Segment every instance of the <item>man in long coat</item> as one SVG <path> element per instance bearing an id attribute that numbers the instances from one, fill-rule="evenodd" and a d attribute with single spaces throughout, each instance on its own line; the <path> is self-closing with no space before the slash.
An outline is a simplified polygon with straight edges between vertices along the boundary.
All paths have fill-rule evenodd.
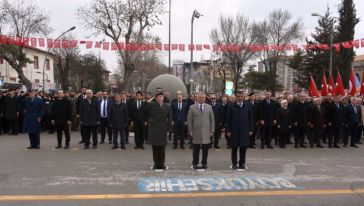
<path id="1" fill-rule="evenodd" d="M 11 135 L 17 135 L 17 122 L 19 115 L 20 110 L 20 106 L 18 102 L 18 97 L 14 92 L 14 90 L 10 89 L 8 93 L 8 96 L 5 96 L 3 108 L 3 116 L 4 120 L 8 123 L 9 133 Z"/>
<path id="2" fill-rule="evenodd" d="M 28 132 L 30 143 L 30 147 L 29 145 L 28 149 L 39 149 L 40 147 L 40 139 L 41 125 L 41 121 L 44 116 L 46 112 L 45 110 L 45 106 L 43 100 L 35 96 L 35 91 L 31 90 L 29 94 L 28 98 L 25 99 L 24 122 L 23 126 L 24 132 Z"/>
<path id="3" fill-rule="evenodd" d="M 214 114 L 211 105 L 205 104 L 206 95 L 201 92 L 198 96 L 198 102 L 190 107 L 187 118 L 189 135 L 192 139 L 193 149 L 193 158 L 192 165 L 193 169 L 198 169 L 199 159 L 199 154 L 202 147 L 202 169 L 206 169 L 207 167 L 208 150 L 215 130 L 215 125 Z"/>
<path id="4" fill-rule="evenodd" d="M 93 99 L 93 94 L 92 90 L 87 90 L 86 95 L 86 99 L 85 99 L 81 102 L 80 109 L 80 122 L 83 128 L 84 128 L 85 136 L 85 145 L 84 149 L 88 149 L 89 147 L 91 135 L 92 133 L 93 148 L 96 149 L 98 144 L 97 131 L 98 126 L 100 123 L 100 111 L 99 104 L 97 99 Z"/>
<path id="5" fill-rule="evenodd" d="M 154 166 L 153 165 L 153 169 L 159 169 L 164 170 L 166 169 L 165 162 L 165 147 L 167 144 L 167 134 L 171 127 L 172 117 L 170 105 L 164 102 L 163 93 L 158 93 L 155 97 L 149 100 L 147 104 L 149 130 L 148 131 L 148 142 L 152 145 Z M 156 102 L 152 102 L 155 98 Z"/>
<path id="6" fill-rule="evenodd" d="M 244 101 L 244 93 L 241 91 L 237 91 L 236 94 L 237 101 L 229 105 L 227 113 L 226 125 L 227 135 L 230 140 L 231 153 L 232 169 L 246 169 L 245 162 L 246 164 L 246 151 L 250 144 L 250 135 L 252 135 L 253 128 L 252 121 L 253 119 L 251 105 Z M 239 148 L 240 150 L 239 156 L 240 156 L 239 162 L 239 166 L 236 164 L 238 163 L 237 158 L 237 152 Z"/>

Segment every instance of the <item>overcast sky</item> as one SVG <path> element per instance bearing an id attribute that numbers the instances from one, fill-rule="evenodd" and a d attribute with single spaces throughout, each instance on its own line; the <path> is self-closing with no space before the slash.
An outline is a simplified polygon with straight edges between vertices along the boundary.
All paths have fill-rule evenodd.
<path id="1" fill-rule="evenodd" d="M 209 44 L 210 42 L 209 34 L 212 28 L 216 27 L 220 15 L 230 15 L 234 16 L 239 12 L 250 18 L 259 21 L 265 18 L 272 10 L 281 8 L 290 11 L 295 19 L 301 18 L 304 23 L 306 35 L 309 35 L 317 24 L 317 17 L 312 17 L 310 13 L 317 12 L 323 14 L 325 13 L 327 6 L 329 6 L 334 16 L 338 16 L 337 9 L 341 0 L 264 0 L 176 0 L 172 0 L 172 43 L 180 43 L 189 44 L 190 40 L 190 23 L 193 10 L 197 9 L 204 16 L 195 21 L 195 27 L 194 43 Z M 33 0 L 42 9 L 50 14 L 51 20 L 51 26 L 54 30 L 49 36 L 54 38 L 64 31 L 73 26 L 78 27 L 72 34 L 78 39 L 83 39 L 93 33 L 83 28 L 81 19 L 80 21 L 75 13 L 77 8 L 92 1 L 90 0 L 64 0 L 60 1 L 48 0 Z M 364 0 L 354 0 L 357 11 L 357 15 L 362 21 L 357 25 L 355 38 L 364 38 Z M 168 13 L 162 17 L 163 24 L 152 29 L 152 32 L 162 38 L 163 43 L 168 43 Z M 113 71 L 117 66 L 117 57 L 115 53 L 111 51 L 101 51 L 101 56 L 107 63 L 108 70 Z M 172 51 L 172 61 L 178 59 L 189 61 L 189 52 Z M 194 60 L 209 59 L 210 53 L 206 51 L 204 52 L 195 52 Z M 162 55 L 164 63 L 168 64 L 168 52 L 163 52 Z M 98 37 L 91 37 L 90 40 L 101 40 L 104 36 Z M 356 54 L 364 54 L 364 49 L 359 49 Z M 97 49 L 93 51 L 99 52 Z M 167 10 L 169 5 L 166 5 Z"/>

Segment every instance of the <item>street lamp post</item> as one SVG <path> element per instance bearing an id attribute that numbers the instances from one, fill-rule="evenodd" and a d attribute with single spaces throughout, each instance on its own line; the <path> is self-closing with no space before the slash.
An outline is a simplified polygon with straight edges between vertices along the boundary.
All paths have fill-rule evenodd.
<path id="1" fill-rule="evenodd" d="M 169 57 L 168 64 L 169 62 L 168 67 L 169 73 L 170 75 L 172 70 L 171 67 L 171 0 L 169 0 Z"/>
<path id="2" fill-rule="evenodd" d="M 49 53 L 51 48 L 48 48 L 47 52 L 45 56 L 43 67 L 42 73 L 43 72 L 42 78 L 43 78 L 42 90 L 44 93 L 44 88 L 45 84 L 44 79 L 45 81 L 45 71 L 46 61 L 48 57 L 48 53 Z M 54 41 L 58 40 L 59 39 L 64 35 L 69 32 L 77 28 L 74 26 L 72 27 L 66 31 L 60 34 Z M 50 61 L 48 62 L 49 64 L 50 67 Z"/>
<path id="3" fill-rule="evenodd" d="M 335 17 L 331 17 L 330 20 L 331 20 L 330 37 L 329 36 L 330 44 L 330 51 L 329 68 L 329 75 L 332 75 L 333 58 L 333 43 L 334 27 L 334 21 Z M 322 19 L 325 17 L 323 16 L 318 13 L 312 13 L 311 16 L 318 17 Z"/>
<path id="4" fill-rule="evenodd" d="M 194 50 L 193 45 L 193 26 L 194 20 L 195 18 L 199 18 L 204 15 L 202 15 L 196 10 L 194 10 L 192 15 L 191 22 L 191 43 L 190 48 L 191 52 L 190 63 L 190 80 L 191 80 L 192 76 L 193 68 L 193 48 Z M 190 91 L 193 91 L 192 85 L 193 81 L 191 81 L 190 82 Z"/>

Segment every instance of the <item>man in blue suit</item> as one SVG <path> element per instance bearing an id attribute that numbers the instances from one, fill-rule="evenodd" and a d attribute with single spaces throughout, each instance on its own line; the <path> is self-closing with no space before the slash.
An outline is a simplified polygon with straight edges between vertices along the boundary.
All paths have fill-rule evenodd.
<path id="1" fill-rule="evenodd" d="M 107 131 L 109 144 L 113 143 L 112 142 L 112 130 L 108 123 L 108 114 L 113 104 L 113 100 L 109 98 L 108 99 L 108 94 L 107 92 L 103 92 L 103 96 L 101 100 L 99 100 L 100 112 L 100 123 L 101 139 L 100 144 L 104 144 L 105 143 L 106 129 Z"/>
<path id="2" fill-rule="evenodd" d="M 217 98 L 216 94 L 210 94 L 211 105 L 214 113 L 215 124 L 214 141 L 214 148 L 219 149 L 220 149 L 219 144 L 218 146 L 219 141 L 221 138 L 221 131 L 223 128 L 224 117 L 223 114 L 223 109 L 221 104 L 217 102 Z"/>
<path id="3" fill-rule="evenodd" d="M 185 149 L 184 145 L 184 141 L 186 133 L 185 130 L 187 123 L 187 118 L 188 110 L 189 110 L 187 102 L 183 102 L 183 96 L 180 94 L 178 94 L 176 99 L 177 100 L 172 103 L 172 121 L 174 137 L 174 145 L 173 149 L 177 149 L 178 145 L 178 141 L 179 139 L 181 149 Z"/>
<path id="4" fill-rule="evenodd" d="M 44 102 L 42 99 L 35 96 L 35 91 L 30 89 L 29 93 L 28 98 L 25 99 L 24 122 L 23 126 L 24 128 L 24 132 L 27 132 L 29 136 L 30 144 L 30 146 L 26 149 L 39 149 L 40 147 L 40 139 L 41 125 L 41 121 L 45 114 L 46 110 L 45 111 L 46 105 L 45 107 Z"/>

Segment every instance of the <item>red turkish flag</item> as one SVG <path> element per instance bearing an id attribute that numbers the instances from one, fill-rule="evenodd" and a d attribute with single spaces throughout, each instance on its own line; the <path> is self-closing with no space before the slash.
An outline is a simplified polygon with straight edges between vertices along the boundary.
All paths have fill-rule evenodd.
<path id="1" fill-rule="evenodd" d="M 362 39 L 361 40 L 361 47 L 364 48 L 364 38 Z"/>
<path id="2" fill-rule="evenodd" d="M 33 47 L 37 47 L 37 39 L 35 38 L 31 38 L 31 46 Z"/>
<path id="3" fill-rule="evenodd" d="M 102 47 L 103 50 L 109 50 L 110 45 L 109 42 L 103 42 Z"/>
<path id="4" fill-rule="evenodd" d="M 15 44 L 15 37 L 14 36 L 10 36 L 8 42 L 8 44 L 12 44 L 11 45 Z"/>
<path id="5" fill-rule="evenodd" d="M 360 43 L 358 39 L 357 40 L 353 40 L 352 43 L 355 48 L 359 48 L 360 47 Z"/>
<path id="6" fill-rule="evenodd" d="M 16 43 L 14 43 L 18 46 L 22 46 L 22 38 L 20 37 L 16 37 Z"/>
<path id="7" fill-rule="evenodd" d="M 44 38 L 38 38 L 38 41 L 39 47 L 45 47 L 45 42 Z"/>
<path id="8" fill-rule="evenodd" d="M 341 49 L 341 47 L 339 43 L 332 45 L 334 46 L 337 53 L 340 53 Z"/>
<path id="9" fill-rule="evenodd" d="M 101 48 L 101 42 L 96 42 L 95 44 L 95 48 Z"/>
<path id="10" fill-rule="evenodd" d="M 210 50 L 210 45 L 206 44 L 202 46 L 205 48 L 203 49 L 207 49 Z"/>
<path id="11" fill-rule="evenodd" d="M 60 40 L 58 39 L 59 40 L 55 40 L 54 43 L 53 47 L 56 48 L 60 48 Z"/>
<path id="12" fill-rule="evenodd" d="M 165 51 L 169 51 L 170 49 L 170 48 L 169 44 L 164 44 L 164 49 Z"/>
<path id="13" fill-rule="evenodd" d="M 183 44 L 179 44 L 179 51 L 185 51 L 185 45 Z"/>
<path id="14" fill-rule="evenodd" d="M 345 93 L 343 84 L 341 76 L 339 70 L 337 73 L 337 77 L 335 90 L 335 94 L 338 95 L 345 96 Z"/>
<path id="15" fill-rule="evenodd" d="M 328 89 L 328 93 L 333 94 L 331 95 L 335 96 L 335 84 L 333 78 L 333 77 L 330 73 L 329 82 Z"/>
<path id="16" fill-rule="evenodd" d="M 155 45 L 153 44 L 148 44 L 147 46 L 148 50 L 155 50 Z"/>
<path id="17" fill-rule="evenodd" d="M 351 49 L 353 46 L 351 42 L 342 42 L 341 44 L 344 48 L 349 49 Z"/>
<path id="18" fill-rule="evenodd" d="M 177 50 L 178 49 L 178 45 L 176 44 L 172 44 L 172 50 Z"/>
<path id="19" fill-rule="evenodd" d="M 0 35 L 0 40 L 1 44 L 7 44 L 7 37 L 4 35 Z"/>
<path id="20" fill-rule="evenodd" d="M 309 89 L 309 96 L 314 97 L 318 97 L 320 96 L 315 83 L 311 74 Z"/>
<path id="21" fill-rule="evenodd" d="M 68 40 L 64 39 L 66 40 L 62 40 L 62 48 L 66 49 L 67 47 L 68 49 L 69 44 Z"/>
<path id="22" fill-rule="evenodd" d="M 111 45 L 111 50 L 117 50 L 117 46 L 116 43 L 112 42 Z"/>
<path id="23" fill-rule="evenodd" d="M 86 49 L 91 49 L 92 47 L 93 42 L 91 41 L 86 41 Z"/>
<path id="24" fill-rule="evenodd" d="M 27 37 L 23 37 L 23 45 L 25 46 L 29 46 L 29 38 Z"/>
<path id="25" fill-rule="evenodd" d="M 195 50 L 195 46 L 190 44 L 189 44 L 188 48 L 190 50 L 188 51 Z"/>
<path id="26" fill-rule="evenodd" d="M 53 39 L 47 39 L 47 47 L 49 48 L 53 48 Z"/>
<path id="27" fill-rule="evenodd" d="M 219 45 L 213 45 L 213 51 L 218 51 L 219 49 Z"/>
<path id="28" fill-rule="evenodd" d="M 351 69 L 350 74 L 349 83 L 348 94 L 351 96 L 355 96 L 356 92 L 356 89 L 355 78 L 353 69 Z"/>
<path id="29" fill-rule="evenodd" d="M 78 44 L 78 41 L 76 40 L 70 40 L 69 43 L 69 47 L 72 48 L 76 48 Z"/>
<path id="30" fill-rule="evenodd" d="M 321 94 L 321 96 L 327 96 L 328 92 L 328 86 L 327 84 L 325 72 L 324 71 L 322 78 Z"/>
<path id="31" fill-rule="evenodd" d="M 363 70 L 361 82 L 360 91 L 360 95 L 363 96 L 364 96 L 364 70 Z"/>
<path id="32" fill-rule="evenodd" d="M 118 50 L 124 50 L 125 48 L 125 44 L 123 43 L 117 43 Z"/>

